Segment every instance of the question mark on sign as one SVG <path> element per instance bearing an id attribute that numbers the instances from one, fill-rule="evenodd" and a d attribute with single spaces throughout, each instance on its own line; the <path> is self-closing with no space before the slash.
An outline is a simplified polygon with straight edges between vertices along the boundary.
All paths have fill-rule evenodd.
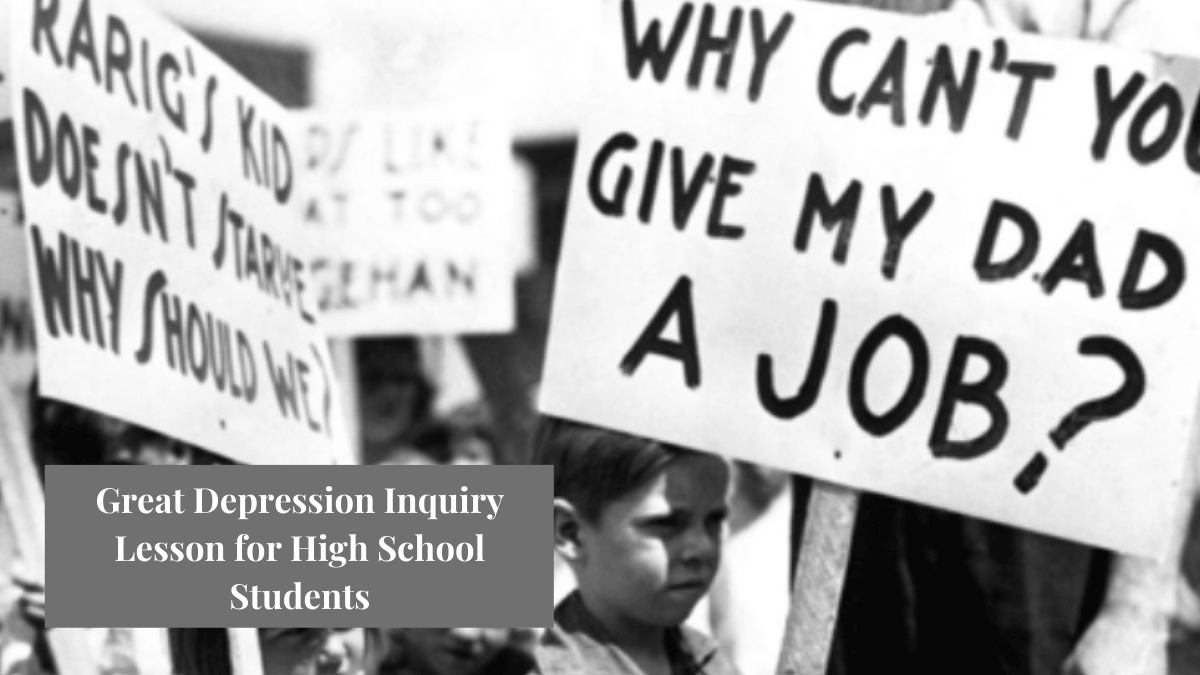
<path id="1" fill-rule="evenodd" d="M 1125 374 L 1125 380 L 1119 389 L 1109 395 L 1082 403 L 1069 412 L 1049 434 L 1050 440 L 1059 451 L 1064 450 L 1067 444 L 1089 425 L 1117 417 L 1136 406 L 1142 398 L 1145 388 L 1145 373 L 1140 361 L 1134 352 L 1120 340 L 1106 336 L 1090 336 L 1080 341 L 1079 352 L 1086 356 L 1106 356 L 1115 361 Z M 1039 450 L 1014 479 L 1014 485 L 1019 492 L 1026 495 L 1037 486 L 1049 465 L 1049 459 Z"/>

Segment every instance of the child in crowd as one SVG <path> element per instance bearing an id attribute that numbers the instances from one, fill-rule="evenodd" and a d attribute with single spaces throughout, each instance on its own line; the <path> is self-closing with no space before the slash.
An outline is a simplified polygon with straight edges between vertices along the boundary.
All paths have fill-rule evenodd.
<path id="1" fill-rule="evenodd" d="M 350 628 L 259 628 L 258 633 L 264 675 L 375 675 L 382 652 L 382 632 L 378 629 Z M 229 654 L 228 632 L 223 628 L 171 628 L 169 634 L 172 661 L 176 675 L 233 675 Z"/>
<path id="2" fill-rule="evenodd" d="M 461 406 L 444 416 L 433 417 L 415 427 L 407 436 L 407 441 L 397 443 L 386 452 L 379 465 L 493 465 L 496 460 L 498 440 L 492 425 L 490 413 L 485 403 L 477 402 Z"/>
<path id="3" fill-rule="evenodd" d="M 395 647 L 390 656 L 380 667 L 380 675 L 526 675 L 533 665 L 529 653 L 514 644 L 514 631 L 502 628 L 407 628 L 392 630 L 392 637 Z"/>
<path id="4" fill-rule="evenodd" d="M 469 465 L 490 465 L 495 463 L 497 440 L 485 412 L 479 413 L 467 408 L 462 408 L 442 418 L 435 418 L 418 427 L 413 433 L 411 445 L 431 458 L 438 464 Z"/>
<path id="5" fill-rule="evenodd" d="M 409 338 L 373 338 L 356 340 L 355 348 L 359 387 L 363 462 L 369 464 L 382 463 L 397 447 L 408 443 L 413 432 L 430 418 L 436 394 L 434 387 L 422 371 L 417 341 Z"/>
<path id="6" fill-rule="evenodd" d="M 573 570 L 579 586 L 555 608 L 553 627 L 545 633 L 534 651 L 538 670 L 545 675 L 588 673 L 641 673 L 647 675 L 721 675 L 738 672 L 710 640 L 681 625 L 710 586 L 719 566 L 731 471 L 726 461 L 718 457 L 565 420 L 546 418 L 535 439 L 535 463 L 554 465 L 554 536 L 557 549 Z"/>
<path id="7" fill-rule="evenodd" d="M 62 401 L 40 397 L 36 379 L 31 390 L 32 445 L 36 461 L 43 473 L 46 466 L 59 464 L 74 465 L 198 465 L 229 464 L 228 460 L 176 439 L 140 426 Z"/>

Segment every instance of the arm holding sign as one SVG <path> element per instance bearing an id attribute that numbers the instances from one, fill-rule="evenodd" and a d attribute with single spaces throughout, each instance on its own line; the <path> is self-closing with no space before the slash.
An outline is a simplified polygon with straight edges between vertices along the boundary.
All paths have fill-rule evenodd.
<path id="1" fill-rule="evenodd" d="M 1149 559 L 1122 555 L 1115 558 L 1102 610 L 1083 635 L 1065 666 L 1065 671 L 1072 675 L 1157 675 L 1168 673 L 1167 650 L 1171 620 L 1176 608 L 1176 595 L 1182 580 L 1179 565 L 1182 556 L 1189 518 L 1195 498 L 1195 439 L 1180 494 L 1181 503 L 1176 514 L 1176 529 L 1166 563 L 1161 564 Z"/>
<path id="2" fill-rule="evenodd" d="M 42 675 L 54 672 L 54 662 L 45 638 L 45 598 L 43 585 L 33 577 L 22 560 L 17 559 L 10 570 L 13 581 L 21 593 L 17 603 L 10 612 L 0 617 L 0 675 Z"/>
<path id="3" fill-rule="evenodd" d="M 1158 675 L 1168 672 L 1167 651 L 1171 621 L 1177 612 L 1177 597 L 1191 595 L 1179 570 L 1190 517 L 1199 485 L 1195 456 L 1200 441 L 1193 433 L 1192 447 L 1180 491 L 1173 538 L 1164 565 L 1139 557 L 1120 555 L 1114 560 L 1102 609 L 1075 647 L 1063 670 L 1068 673 L 1086 675 Z M 949 11 L 965 21 L 988 24 L 1002 30 L 1017 30 L 1100 41 L 1167 54 L 1194 54 L 1200 41 L 1200 3 L 1187 0 L 958 0 Z"/>
<path id="4" fill-rule="evenodd" d="M 19 563 L 13 571 L 13 580 L 22 590 L 19 606 L 22 613 L 31 624 L 45 625 L 45 589 L 43 584 L 28 574 L 23 565 Z"/>
<path id="5" fill-rule="evenodd" d="M 1196 39 L 1200 30 L 1200 5 L 1189 0 L 956 0 L 950 8 L 951 12 L 1002 30 L 1031 32 L 1059 37 L 1073 37 L 1104 42 L 1136 49 L 1149 49 L 1162 54 L 1194 55 L 1197 49 Z"/>

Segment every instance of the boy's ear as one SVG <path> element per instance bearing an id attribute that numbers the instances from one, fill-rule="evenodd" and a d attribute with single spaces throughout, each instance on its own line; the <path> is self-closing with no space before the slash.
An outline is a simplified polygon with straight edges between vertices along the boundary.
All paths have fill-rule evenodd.
<path id="1" fill-rule="evenodd" d="M 577 562 L 583 558 L 583 549 L 580 536 L 580 522 L 578 514 L 574 506 L 566 499 L 560 497 L 554 499 L 554 528 L 555 548 L 565 559 L 571 562 Z"/>

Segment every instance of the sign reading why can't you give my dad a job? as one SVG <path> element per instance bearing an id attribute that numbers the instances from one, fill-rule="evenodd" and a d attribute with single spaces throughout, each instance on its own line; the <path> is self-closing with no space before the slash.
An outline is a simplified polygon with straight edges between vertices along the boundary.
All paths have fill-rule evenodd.
<path id="1" fill-rule="evenodd" d="M 357 113 L 312 112 L 304 114 L 300 141 L 306 173 L 302 184 L 305 232 L 312 255 L 310 262 L 316 301 L 326 331 L 335 335 L 500 333 L 512 330 L 515 320 L 515 273 L 517 250 L 523 230 L 514 211 L 515 176 L 509 136 L 497 119 L 463 108 L 382 109 Z"/>
<path id="2" fill-rule="evenodd" d="M 301 214 L 295 187 L 299 173 L 288 114 L 182 31 L 137 3 L 119 0 L 19 0 L 12 4 L 14 106 L 39 350 L 39 375 L 42 392 L 146 426 L 247 463 L 324 463 L 348 456 L 331 361 L 316 320 L 305 257 L 297 248 Z"/>
<path id="3" fill-rule="evenodd" d="M 778 466 L 843 484 L 1124 551 L 1156 556 L 1164 553 L 1200 385 L 1200 304 L 1188 257 L 1200 247 L 1193 206 L 1200 191 L 1200 135 L 1194 113 L 1200 69 L 1196 63 L 1072 42 L 967 30 L 940 22 L 812 3 L 770 2 L 713 5 L 649 0 L 610 2 L 599 40 L 599 87 L 583 128 L 558 279 L 541 405 L 543 411 Z"/>

